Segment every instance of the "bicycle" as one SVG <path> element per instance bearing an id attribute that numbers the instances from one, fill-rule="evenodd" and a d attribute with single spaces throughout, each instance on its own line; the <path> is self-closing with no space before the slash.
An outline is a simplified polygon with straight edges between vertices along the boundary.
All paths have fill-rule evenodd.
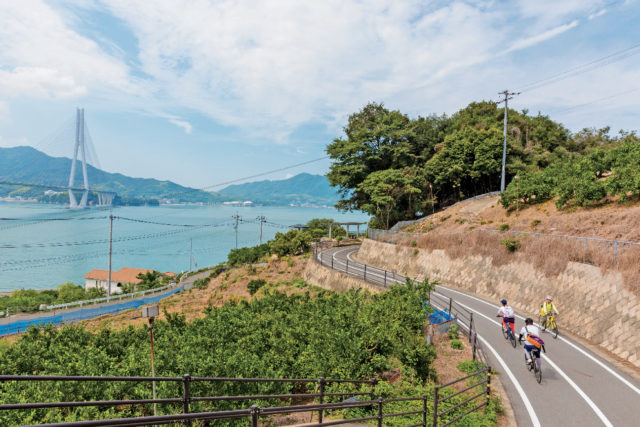
<path id="1" fill-rule="evenodd" d="M 539 322 L 538 322 L 541 327 L 543 331 L 549 331 L 552 335 L 555 340 L 558 335 L 558 329 L 557 325 L 555 321 L 555 316 L 553 313 L 549 313 L 546 317 L 546 320 L 543 324 L 543 316 L 539 314 Z"/>
<path id="2" fill-rule="evenodd" d="M 534 349 L 530 351 L 531 355 L 531 363 L 528 364 L 526 354 L 525 357 L 525 363 L 529 371 L 533 371 L 535 377 L 537 382 L 541 383 L 542 378 L 541 363 L 540 353 L 540 349 Z"/>
<path id="3" fill-rule="evenodd" d="M 510 340 L 513 347 L 516 348 L 517 344 L 516 337 L 514 332 L 510 326 L 503 320 L 502 325 L 502 332 L 505 339 Z"/>

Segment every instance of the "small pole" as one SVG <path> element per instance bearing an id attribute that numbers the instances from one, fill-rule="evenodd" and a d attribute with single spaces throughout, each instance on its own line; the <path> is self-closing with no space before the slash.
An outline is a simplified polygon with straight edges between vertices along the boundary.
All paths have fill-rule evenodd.
<path id="1" fill-rule="evenodd" d="M 422 426 L 425 427 L 426 427 L 427 423 L 427 394 L 423 395 L 423 421 Z"/>
<path id="2" fill-rule="evenodd" d="M 474 331 L 473 338 L 473 342 L 472 349 L 473 359 L 475 362 L 476 358 L 477 338 L 477 335 Z"/>
<path id="3" fill-rule="evenodd" d="M 266 217 L 261 215 L 262 216 L 258 216 L 257 219 L 260 223 L 260 240 L 259 238 L 260 245 L 262 245 L 263 231 L 263 223 L 266 222 Z"/>
<path id="4" fill-rule="evenodd" d="M 437 427 L 438 419 L 438 402 L 439 396 L 438 398 L 439 391 L 439 387 L 435 387 L 434 392 L 434 398 L 433 419 L 433 427 Z"/>
<path id="5" fill-rule="evenodd" d="M 183 377 L 183 413 L 187 414 L 188 412 L 189 414 L 190 392 L 190 386 L 191 376 L 188 374 L 184 374 Z"/>
<path id="6" fill-rule="evenodd" d="M 382 397 L 379 397 L 378 400 L 378 427 L 382 427 L 383 415 L 383 401 Z"/>
<path id="7" fill-rule="evenodd" d="M 258 406 L 258 405 L 255 404 L 251 406 L 251 407 L 252 427 L 258 427 L 259 415 L 260 410 Z"/>
<path id="8" fill-rule="evenodd" d="M 371 385 L 370 398 L 371 400 L 375 400 L 375 391 L 376 385 L 378 381 L 376 378 L 372 378 L 371 381 L 372 387 Z"/>
<path id="9" fill-rule="evenodd" d="M 152 381 L 152 386 L 153 400 L 156 401 L 156 389 L 155 374 L 154 359 L 153 336 L 153 329 L 154 317 L 149 317 L 149 326 L 150 340 L 151 362 L 151 371 L 153 380 Z M 157 414 L 157 405 L 154 401 L 154 416 L 158 415 Z"/>
<path id="10" fill-rule="evenodd" d="M 324 392 L 325 378 L 320 376 L 319 381 L 319 392 L 320 396 L 319 397 L 319 402 L 321 406 L 323 404 Z M 319 424 L 323 424 L 323 409 L 322 406 L 319 410 L 319 416 L 318 420 Z"/>
<path id="11" fill-rule="evenodd" d="M 331 269 L 334 269 L 334 259 L 332 255 L 331 260 Z"/>
<path id="12" fill-rule="evenodd" d="M 114 217 L 111 212 L 109 219 L 110 217 L 110 222 L 109 245 L 109 249 L 108 272 L 107 295 L 107 300 L 108 302 L 111 296 L 111 284 L 112 262 L 112 241 L 113 221 Z"/>
<path id="13" fill-rule="evenodd" d="M 449 307 L 449 313 L 451 313 L 452 307 L 452 299 L 450 296 Z"/>
<path id="14" fill-rule="evenodd" d="M 348 268 L 349 260 L 347 256 L 346 263 L 346 269 L 345 271 L 348 275 Z"/>
<path id="15" fill-rule="evenodd" d="M 473 312 L 470 313 L 470 318 L 469 335 L 469 340 L 471 343 L 473 331 L 474 329 L 473 316 Z"/>
<path id="16" fill-rule="evenodd" d="M 388 271 L 384 270 L 384 285 L 386 288 L 387 284 L 387 272 Z"/>
<path id="17" fill-rule="evenodd" d="M 363 280 L 366 281 L 366 274 L 367 266 L 368 265 L 364 264 L 364 269 Z"/>
<path id="18" fill-rule="evenodd" d="M 487 378 L 487 390 L 486 403 L 488 406 L 490 402 L 491 392 L 491 379 L 492 371 L 490 366 L 488 367 Z"/>

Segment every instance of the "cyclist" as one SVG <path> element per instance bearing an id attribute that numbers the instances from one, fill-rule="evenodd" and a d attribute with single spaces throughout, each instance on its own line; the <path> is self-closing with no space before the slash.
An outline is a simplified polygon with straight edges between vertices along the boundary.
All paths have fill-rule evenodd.
<path id="1" fill-rule="evenodd" d="M 525 339 L 524 349 L 526 357 L 527 364 L 531 364 L 531 352 L 536 351 L 538 356 L 541 348 L 546 354 L 546 350 L 544 347 L 544 341 L 539 337 L 540 333 L 539 328 L 533 325 L 533 321 L 530 317 L 525 320 L 525 325 L 521 330 L 519 336 L 519 342 Z"/>
<path id="2" fill-rule="evenodd" d="M 542 318 L 542 322 L 541 327 L 545 328 L 546 323 L 548 315 L 551 314 L 559 315 L 559 313 L 554 303 L 553 304 L 553 299 L 551 295 L 547 295 L 545 302 L 541 305 L 541 309 L 540 314 Z"/>
<path id="3" fill-rule="evenodd" d="M 512 307 L 508 305 L 506 298 L 501 300 L 502 307 L 500 307 L 497 313 L 497 317 L 502 317 L 503 321 L 502 322 L 503 329 L 508 326 L 507 330 L 509 334 L 515 335 L 515 313 Z"/>

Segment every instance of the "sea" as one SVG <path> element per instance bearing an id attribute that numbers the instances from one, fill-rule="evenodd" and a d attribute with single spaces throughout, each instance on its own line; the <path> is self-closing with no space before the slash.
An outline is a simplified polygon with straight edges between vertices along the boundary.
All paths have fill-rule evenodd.
<path id="1" fill-rule="evenodd" d="M 262 217 L 262 242 L 273 238 L 277 232 L 287 232 L 292 225 L 303 224 L 314 218 L 328 218 L 338 222 L 368 222 L 369 216 L 360 212 L 343 212 L 330 208 L 280 207 L 253 206 L 239 207 L 228 206 L 164 205 L 153 207 L 129 207 L 69 209 L 61 205 L 13 202 L 0 202 L 0 292 L 8 292 L 18 289 L 54 289 L 58 285 L 68 282 L 84 285 L 83 276 L 92 269 L 108 269 L 110 215 L 114 215 L 112 233 L 112 270 L 118 270 L 123 267 L 130 267 L 177 273 L 212 265 L 225 261 L 229 251 L 237 246 L 248 247 L 259 244 L 261 223 L 258 218 Z M 359 231 L 364 232 L 367 226 L 361 225 Z M 353 225 L 349 231 L 356 232 Z"/>

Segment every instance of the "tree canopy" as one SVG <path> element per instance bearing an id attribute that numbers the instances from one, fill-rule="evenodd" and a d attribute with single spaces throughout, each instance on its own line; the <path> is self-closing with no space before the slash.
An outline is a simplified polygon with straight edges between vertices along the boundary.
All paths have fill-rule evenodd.
<path id="1" fill-rule="evenodd" d="M 383 104 L 369 103 L 348 118 L 343 137 L 337 138 L 325 148 L 333 162 L 327 175 L 331 185 L 337 187 L 342 199 L 335 206 L 344 210 L 361 210 L 372 215 L 371 226 L 387 228 L 398 221 L 414 219 L 437 207 L 447 206 L 459 200 L 499 189 L 502 163 L 504 109 L 491 102 L 475 102 L 450 116 L 445 115 L 411 118 L 399 111 L 386 108 Z M 607 128 L 598 130 L 586 129 L 573 135 L 562 125 L 541 114 L 533 116 L 526 111 L 509 110 L 509 122 L 507 132 L 507 183 L 516 175 L 520 175 L 528 186 L 535 186 L 529 177 L 550 165 L 565 162 L 617 144 L 618 139 L 609 137 Z M 585 192 L 599 194 L 598 185 L 594 184 Z"/>

